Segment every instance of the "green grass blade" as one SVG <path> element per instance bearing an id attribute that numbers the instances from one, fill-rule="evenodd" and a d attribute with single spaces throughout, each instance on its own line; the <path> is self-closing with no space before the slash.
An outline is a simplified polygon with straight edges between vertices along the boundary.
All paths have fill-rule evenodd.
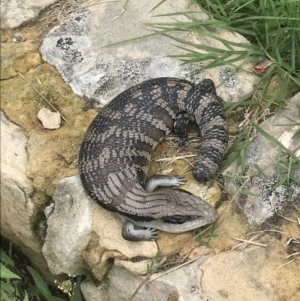
<path id="1" fill-rule="evenodd" d="M 290 179 L 299 184 L 300 184 L 300 179 L 295 177 L 292 175 L 290 175 Z"/>
<path id="2" fill-rule="evenodd" d="M 232 161 L 233 163 L 235 159 L 238 158 L 239 154 L 239 152 L 234 152 L 230 153 L 226 160 L 222 165 L 222 166 L 219 172 L 220 174 L 225 171 L 228 166 L 231 165 Z"/>
<path id="3" fill-rule="evenodd" d="M 10 295 L 12 295 L 14 293 L 15 289 L 13 285 L 8 281 L 9 282 L 1 280 L 0 282 L 1 292 L 3 291 L 9 294 Z"/>
<path id="4" fill-rule="evenodd" d="M 28 266 L 27 267 L 28 271 L 30 272 L 37 286 L 40 291 L 40 293 L 44 296 L 47 301 L 66 301 L 63 299 L 58 297 L 52 296 L 52 295 L 47 285 L 37 271 L 32 268 Z"/>
<path id="5" fill-rule="evenodd" d="M 123 6 L 123 10 L 125 10 L 126 9 L 128 5 L 130 0 L 126 0 L 124 5 Z"/>
<path id="6" fill-rule="evenodd" d="M 0 264 L 0 278 L 7 279 L 21 279 L 21 277 L 8 269 L 6 266 L 1 263 Z"/>
<path id="7" fill-rule="evenodd" d="M 76 285 L 72 292 L 73 293 L 71 299 L 71 301 L 82 301 L 82 297 L 80 288 L 81 282 L 81 276 L 79 276 L 76 282 Z"/>
<path id="8" fill-rule="evenodd" d="M 31 298 L 40 294 L 40 290 L 36 284 L 31 286 L 27 289 L 27 293 L 29 297 L 30 298 Z"/>
<path id="9" fill-rule="evenodd" d="M 291 55 L 291 64 L 292 70 L 296 70 L 296 51 L 295 46 L 296 48 L 295 43 L 296 45 L 295 38 L 295 32 L 293 32 L 292 35 L 292 40 Z"/>
<path id="10" fill-rule="evenodd" d="M 240 151 L 245 149 L 249 146 L 250 142 L 250 140 L 245 140 L 242 142 L 234 148 L 234 151 Z"/>
<path id="11" fill-rule="evenodd" d="M 167 0 L 162 0 L 150 10 L 149 13 L 153 11 L 165 2 Z"/>
<path id="12" fill-rule="evenodd" d="M 268 177 L 260 167 L 257 163 L 254 163 L 252 166 L 256 169 L 258 169 L 256 170 L 266 178 L 268 178 Z"/>
<path id="13" fill-rule="evenodd" d="M 11 296 L 1 289 L 0 293 L 1 291 L 1 301 L 13 301 Z"/>
<path id="14" fill-rule="evenodd" d="M 14 267 L 15 265 L 13 261 L 6 253 L 3 249 L 0 249 L 0 261 L 7 265 L 11 266 L 9 267 Z"/>
<path id="15" fill-rule="evenodd" d="M 276 189 L 280 186 L 287 182 L 287 178 L 288 180 L 287 176 L 285 176 L 280 180 L 276 183 L 276 184 L 271 187 L 271 191 L 275 190 Z"/>
<path id="16" fill-rule="evenodd" d="M 24 294 L 24 298 L 23 301 L 29 301 L 29 298 L 27 293 L 25 290 Z"/>
<path id="17" fill-rule="evenodd" d="M 292 138 L 295 139 L 297 138 L 298 140 L 300 137 L 300 129 L 296 131 Z"/>
<path id="18" fill-rule="evenodd" d="M 259 133 L 268 139 L 276 145 L 282 149 L 290 156 L 294 159 L 299 160 L 294 153 L 285 147 L 282 143 L 272 136 L 263 130 L 263 129 L 256 125 L 254 125 L 254 126 Z"/>

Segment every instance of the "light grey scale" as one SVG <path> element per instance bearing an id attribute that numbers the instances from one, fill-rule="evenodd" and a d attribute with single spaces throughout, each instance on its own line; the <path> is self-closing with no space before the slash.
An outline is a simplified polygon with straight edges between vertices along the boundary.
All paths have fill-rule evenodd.
<path id="1" fill-rule="evenodd" d="M 184 177 L 176 176 L 154 176 L 146 180 L 147 173 L 152 151 L 162 139 L 173 130 L 177 133 L 179 145 L 183 147 L 187 140 L 186 125 L 189 120 L 196 122 L 201 132 L 203 140 L 202 147 L 194 164 L 193 175 L 199 181 L 207 181 L 212 177 L 218 168 L 224 156 L 228 141 L 228 133 L 222 100 L 216 93 L 214 83 L 208 78 L 197 84 L 182 79 L 170 78 L 156 78 L 131 87 L 113 99 L 95 118 L 88 129 L 81 147 L 79 159 L 80 175 L 84 188 L 94 201 L 106 209 L 116 213 L 124 220 L 122 234 L 125 239 L 133 241 L 150 240 L 157 238 L 158 230 L 174 233 L 179 233 L 197 228 L 215 221 L 218 216 L 217 211 L 210 205 L 198 197 L 179 188 L 185 181 Z M 163 186 L 163 189 L 156 190 L 158 186 Z"/>

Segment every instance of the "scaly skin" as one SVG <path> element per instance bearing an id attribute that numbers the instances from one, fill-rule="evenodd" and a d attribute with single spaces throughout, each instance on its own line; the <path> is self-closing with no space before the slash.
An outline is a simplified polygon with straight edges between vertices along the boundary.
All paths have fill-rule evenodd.
<path id="1" fill-rule="evenodd" d="M 221 98 L 216 93 L 214 84 L 209 78 L 196 85 L 188 81 L 174 78 L 158 78 L 143 82 L 126 90 L 111 101 L 96 117 L 88 129 L 81 147 L 79 160 L 81 180 L 86 191 L 98 204 L 107 209 L 120 215 L 125 220 L 129 220 L 139 226 L 152 228 L 170 232 L 184 232 L 214 221 L 218 217 L 215 209 L 198 197 L 180 189 L 170 188 L 150 192 L 145 190 L 145 181 L 152 152 L 159 142 L 174 129 L 179 136 L 179 143 L 183 145 L 187 138 L 185 127 L 188 119 L 197 122 L 203 138 L 202 147 L 194 165 L 193 174 L 198 181 L 206 181 L 210 179 L 218 168 L 223 158 L 228 140 L 227 125 Z M 123 231 L 123 237 L 130 240 L 139 240 L 154 239 L 158 233 L 149 229 L 143 230 L 135 230 L 126 222 Z M 165 176 L 164 180 L 157 179 L 156 186 L 177 186 L 181 184 Z"/>

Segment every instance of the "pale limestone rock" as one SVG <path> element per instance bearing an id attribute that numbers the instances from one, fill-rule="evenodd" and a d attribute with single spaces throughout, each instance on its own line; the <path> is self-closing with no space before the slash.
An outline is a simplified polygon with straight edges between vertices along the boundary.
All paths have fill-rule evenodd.
<path id="1" fill-rule="evenodd" d="M 99 237 L 99 245 L 106 250 L 114 250 L 119 252 L 127 258 L 132 258 L 136 256 L 140 256 L 150 258 L 156 255 L 158 250 L 155 242 L 151 241 L 147 241 L 133 242 L 123 239 L 121 232 L 123 221 L 122 223 L 121 219 L 114 214 L 97 205 L 93 219 L 93 230 Z"/>
<path id="2" fill-rule="evenodd" d="M 139 262 L 133 262 L 126 260 L 121 260 L 117 258 L 114 261 L 114 265 L 117 266 L 122 267 L 126 269 L 135 275 L 146 275 L 147 273 L 147 268 L 148 260 L 144 260 Z"/>
<path id="3" fill-rule="evenodd" d="M 180 246 L 182 246 L 190 241 L 192 242 L 187 245 L 192 249 L 197 246 L 199 246 L 198 245 L 193 238 L 193 234 L 192 231 L 188 231 L 190 232 L 178 233 L 179 234 L 174 233 L 160 232 L 157 241 L 158 248 L 162 255 L 166 255 L 176 249 Z"/>
<path id="4" fill-rule="evenodd" d="M 198 247 L 193 249 L 189 254 L 188 258 L 191 260 L 202 257 L 208 255 L 213 255 L 220 252 L 220 250 L 208 248 L 204 246 L 200 246 Z"/>
<path id="5" fill-rule="evenodd" d="M 184 78 L 197 82 L 205 78 L 212 78 L 218 87 L 218 93 L 226 101 L 236 101 L 252 90 L 253 86 L 257 82 L 257 77 L 247 72 L 241 71 L 231 77 L 224 80 L 231 71 L 231 67 L 221 67 L 205 70 L 195 75 L 188 74 L 196 69 L 201 69 L 201 64 L 182 65 L 181 61 L 167 56 L 174 54 L 182 53 L 182 51 L 174 46 L 173 40 L 162 35 L 157 35 L 149 38 L 108 47 L 102 47 L 114 43 L 149 34 L 149 28 L 145 28 L 142 24 L 149 22 L 174 22 L 174 18 L 183 21 L 189 21 L 185 16 L 159 17 L 154 18 L 151 16 L 156 15 L 182 11 L 198 11 L 197 18 L 207 19 L 206 15 L 199 10 L 198 6 L 191 5 L 190 1 L 167 1 L 150 13 L 149 12 L 156 4 L 151 1 L 146 3 L 138 0 L 131 0 L 123 15 L 118 18 L 114 19 L 122 10 L 123 5 L 120 1 L 104 3 L 77 12 L 64 24 L 53 29 L 44 40 L 41 48 L 41 52 L 45 60 L 56 67 L 64 79 L 76 93 L 97 101 L 101 105 L 107 104 L 112 98 L 130 86 L 150 78 L 166 76 Z M 187 39 L 198 44 L 225 47 L 217 41 L 191 32 L 187 36 L 186 32 L 172 32 L 171 35 L 180 38 Z M 247 42 L 245 38 L 222 30 L 219 34 L 226 40 L 237 42 Z"/>
<path id="6" fill-rule="evenodd" d="M 206 300 L 205 295 L 201 292 L 199 266 L 208 257 L 206 256 L 180 268 L 166 274 L 162 273 L 155 274 L 150 278 L 155 280 L 148 282 L 143 286 L 133 300 L 140 301 L 167 300 L 174 300 L 183 301 L 187 300 L 192 301 Z M 138 287 L 145 277 L 134 275 L 127 270 L 121 267 L 113 266 L 111 270 L 109 271 L 105 282 L 101 283 L 101 285 L 97 287 L 90 283 L 84 284 L 82 285 L 84 297 L 85 297 L 87 301 L 94 301 L 93 295 L 96 295 L 105 290 L 109 301 L 126 301 L 134 292 Z M 105 301 L 105 298 L 98 300 L 101 301 Z M 87 294 L 86 292 L 88 288 L 89 292 Z M 162 276 L 156 279 L 157 276 Z"/>
<path id="7" fill-rule="evenodd" d="M 121 235 L 122 223 L 121 219 L 114 214 L 97 205 L 93 217 L 93 235 L 91 240 L 87 249 L 83 254 L 85 261 L 91 268 L 95 276 L 99 279 L 103 279 L 109 268 L 109 263 L 111 259 L 127 260 L 137 257 L 151 258 L 156 255 L 158 251 L 156 243 L 148 241 L 132 242 L 123 239 Z M 134 263 L 127 263 L 126 266 L 130 267 L 131 270 L 136 272 L 139 269 L 144 274 L 146 267 L 145 268 L 146 263 L 140 264 L 137 268 Z"/>
<path id="8" fill-rule="evenodd" d="M 269 249 L 260 247 L 250 247 L 242 251 L 231 251 L 219 253 L 215 256 L 208 258 L 200 268 L 202 274 L 201 281 L 201 285 L 204 293 L 209 300 L 220 301 L 251 301 L 255 300 L 266 301 L 270 301 L 283 299 L 291 301 L 295 301 L 299 299 L 300 294 L 297 290 L 297 283 L 300 275 L 299 264 L 296 263 L 286 270 L 280 269 L 278 260 L 280 255 L 276 251 L 273 244 Z M 285 283 L 288 278 L 289 284 Z"/>
<path id="9" fill-rule="evenodd" d="M 1 28 L 15 28 L 31 20 L 36 18 L 43 9 L 52 4 L 58 0 L 2 0 L 1 5 Z"/>
<path id="10" fill-rule="evenodd" d="M 123 239 L 121 235 L 122 222 L 117 216 L 95 204 L 87 195 L 84 190 L 78 176 L 62 179 L 57 185 L 53 197 L 55 204 L 55 208 L 49 216 L 47 222 L 48 226 L 46 240 L 42 250 L 52 274 L 58 274 L 62 273 L 71 274 L 78 274 L 83 264 L 83 259 L 89 264 L 94 274 L 100 279 L 104 277 L 109 267 L 109 263 L 111 258 L 130 259 L 139 256 L 150 258 L 156 255 L 158 250 L 155 242 L 130 242 Z"/>
<path id="11" fill-rule="evenodd" d="M 266 252 L 264 248 L 256 247 L 243 251 L 245 252 L 233 251 L 223 252 L 208 259 L 201 267 L 202 275 L 201 282 L 203 290 L 209 299 L 220 301 L 222 300 L 239 301 L 241 300 L 246 301 L 260 300 L 261 301 L 271 301 L 271 286 L 260 279 L 260 272 L 263 267 L 266 260 Z"/>
<path id="12" fill-rule="evenodd" d="M 272 186 L 286 175 L 278 172 L 277 164 L 282 160 L 282 163 L 289 164 L 284 159 L 284 155 L 280 153 L 278 146 L 259 132 L 258 131 L 245 153 L 245 166 L 244 177 L 252 180 L 245 183 L 243 189 L 249 192 L 246 194 L 239 194 L 237 202 L 251 225 L 260 225 L 268 218 L 274 215 L 276 211 L 281 209 L 288 200 L 293 202 L 296 201 L 300 194 L 300 185 L 292 181 L 288 189 L 286 184 L 281 185 L 272 191 Z M 300 92 L 284 104 L 287 109 L 283 109 L 278 113 L 270 117 L 259 125 L 268 134 L 280 142 L 300 159 L 300 138 L 295 136 L 296 132 L 300 130 L 299 120 Z M 230 177 L 226 181 L 227 190 L 228 189 L 235 193 L 239 190 L 244 181 L 231 179 L 237 173 L 235 161 L 226 171 L 226 175 Z M 292 173 L 296 178 L 300 178 L 300 167 L 294 169 Z M 265 175 L 262 175 L 253 165 L 258 165 Z"/>
<path id="13" fill-rule="evenodd" d="M 28 160 L 26 150 L 26 146 L 28 138 L 25 132 L 19 127 L 8 120 L 1 110 L 1 166 L 2 164 L 1 172 L 5 174 L 14 176 L 13 180 L 20 189 L 26 194 L 23 196 L 29 198 L 33 191 L 32 183 L 26 176 L 26 171 Z"/>
<path id="14" fill-rule="evenodd" d="M 220 199 L 222 194 L 222 190 L 217 182 L 214 182 L 211 186 L 204 183 L 200 183 L 193 178 L 192 174 L 190 174 L 189 177 L 185 177 L 190 180 L 188 180 L 183 187 L 183 189 L 185 189 L 189 191 L 198 196 L 209 203 L 213 206 L 215 206 L 216 202 Z"/>
<path id="15" fill-rule="evenodd" d="M 61 115 L 57 112 L 53 112 L 50 110 L 46 108 L 41 108 L 43 109 L 40 109 L 37 116 L 38 118 L 42 123 L 44 128 L 49 129 L 57 129 L 60 127 L 61 123 Z"/>
<path id="16" fill-rule="evenodd" d="M 242 300 L 247 301 L 257 300 L 264 301 L 270 301 L 283 299 L 291 301 L 299 300 L 300 293 L 297 288 L 300 274 L 299 263 L 295 261 L 284 267 L 278 268 L 289 260 L 283 258 L 282 251 L 278 249 L 280 241 L 270 239 L 267 248 L 253 246 L 241 251 L 228 251 L 215 254 L 204 255 L 202 249 L 203 256 L 195 261 L 175 270 L 152 275 L 150 279 L 139 291 L 134 300 L 140 301 L 161 300 L 191 300 L 238 301 Z M 101 296 L 98 301 L 124 301 L 128 299 L 142 282 L 144 277 L 134 275 L 125 269 L 114 265 L 107 274 L 107 278 L 98 287 L 87 281 L 82 286 L 82 291 L 87 301 L 94 301 L 93 296 Z"/>
<path id="17" fill-rule="evenodd" d="M 39 271 L 44 275 L 48 273 L 47 267 L 44 259 L 41 253 L 41 244 L 33 231 L 33 222 L 38 209 L 32 200 L 33 188 L 32 182 L 26 177 L 26 171 L 28 164 L 28 159 L 26 149 L 28 138 L 25 132 L 19 127 L 8 120 L 1 110 L 1 201 L 1 234 L 11 241 L 25 253 L 31 261 L 34 267 L 40 266 Z"/>
<path id="18" fill-rule="evenodd" d="M 52 273 L 57 275 L 63 273 L 75 275 L 79 274 L 83 263 L 82 253 L 86 248 L 91 237 L 92 227 L 92 217 L 94 208 L 94 204 L 87 196 L 82 187 L 78 176 L 73 176 L 62 180 L 57 184 L 56 189 L 53 195 L 53 199 L 55 203 L 55 208 L 46 221 L 48 225 L 47 234 L 43 248 L 43 253 L 47 261 L 49 267 Z"/>
<path id="19" fill-rule="evenodd" d="M 84 281 L 81 285 L 81 291 L 86 301 L 95 301 L 93 300 L 101 301 L 111 301 L 108 299 L 107 292 L 107 285 L 102 283 L 101 286 L 97 286 L 93 283 L 89 281 Z"/>

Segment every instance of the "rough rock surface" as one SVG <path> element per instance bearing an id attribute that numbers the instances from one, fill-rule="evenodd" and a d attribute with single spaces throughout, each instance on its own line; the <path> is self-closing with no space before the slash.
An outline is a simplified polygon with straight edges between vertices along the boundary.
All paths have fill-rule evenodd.
<path id="1" fill-rule="evenodd" d="M 225 252 L 215 252 L 210 251 L 209 255 L 203 254 L 201 258 L 181 268 L 164 274 L 164 272 L 152 275 L 150 281 L 145 284 L 133 300 L 188 300 L 221 301 L 229 300 L 234 301 L 243 300 L 247 301 L 256 300 L 267 301 L 282 300 L 296 301 L 300 298 L 299 283 L 299 263 L 295 262 L 288 267 L 284 265 L 289 261 L 285 257 L 285 251 L 280 245 L 280 241 L 262 233 L 261 242 L 266 242 L 266 247 L 249 247 L 242 251 L 233 250 Z M 135 276 L 123 268 L 114 266 L 109 272 L 105 281 L 98 287 L 88 281 L 82 284 L 82 291 L 87 301 L 97 300 L 102 301 L 118 301 L 127 300 L 133 293 L 143 280 L 142 276 Z M 286 239 L 292 229 L 286 228 Z"/>
<path id="2" fill-rule="evenodd" d="M 109 264 L 111 258 L 118 258 L 121 265 L 123 260 L 127 260 L 139 256 L 147 258 L 153 257 L 157 252 L 157 248 L 155 242 L 144 242 L 134 243 L 124 240 L 121 235 L 121 220 L 115 215 L 97 206 L 87 195 L 84 191 L 78 176 L 74 176 L 63 179 L 57 185 L 53 195 L 54 205 L 54 210 L 52 206 L 46 208 L 47 224 L 47 234 L 43 248 L 43 252 L 52 273 L 57 275 L 62 273 L 78 275 L 83 265 L 83 257 L 99 280 L 106 274 Z M 131 268 L 134 272 L 134 264 L 132 263 Z M 146 261 L 143 266 L 146 267 Z"/>
<path id="3" fill-rule="evenodd" d="M 127 268 L 134 273 L 138 273 L 145 274 L 147 270 L 147 262 L 139 260 L 139 262 L 130 261 L 138 257 L 147 259 L 155 256 L 158 250 L 155 242 L 146 241 L 138 242 L 131 242 L 123 239 L 121 235 L 122 223 L 119 217 L 98 206 L 96 206 L 93 218 L 93 237 L 87 249 L 83 255 L 87 264 L 90 266 L 94 274 L 98 279 L 102 279 L 105 275 L 109 267 L 109 264 L 112 259 L 117 259 L 119 265 L 126 265 Z"/>
<path id="4" fill-rule="evenodd" d="M 86 96 L 104 105 L 120 92 L 132 85 L 150 78 L 167 76 L 185 78 L 195 81 L 201 80 L 208 77 L 214 80 L 217 85 L 222 84 L 218 89 L 218 93 L 227 101 L 235 101 L 250 91 L 257 80 L 256 76 L 241 71 L 229 78 L 225 79 L 232 69 L 230 66 L 208 70 L 192 76 L 188 74 L 196 69 L 201 69 L 201 65 L 181 65 L 180 61 L 166 56 L 176 54 L 181 51 L 172 45 L 170 39 L 161 35 L 128 43 L 123 43 L 109 47 L 104 47 L 110 44 L 145 35 L 150 30 L 140 25 L 149 22 L 174 22 L 173 18 L 187 21 L 189 19 L 177 16 L 171 18 L 163 17 L 151 17 L 155 15 L 198 9 L 189 3 L 191 1 L 167 1 L 152 12 L 148 12 L 155 6 L 153 2 L 144 2 L 136 0 L 131 0 L 123 15 L 115 19 L 122 10 L 123 2 L 110 2 L 95 6 L 91 8 L 76 12 L 66 23 L 53 29 L 43 41 L 41 52 L 45 60 L 57 68 L 65 80 L 77 94 Z M 171 34 L 179 38 L 188 38 L 197 43 L 212 46 L 217 44 L 221 47 L 216 41 L 202 38 L 191 33 L 187 36 L 185 32 L 172 32 Z M 237 42 L 247 42 L 243 37 L 226 32 L 221 32 L 222 38 Z M 198 12 L 197 17 L 207 18 L 205 14 Z"/>
<path id="5" fill-rule="evenodd" d="M 1 234 L 15 244 L 19 246 L 24 253 L 32 260 L 34 266 L 45 266 L 41 269 L 44 276 L 48 271 L 44 258 L 41 253 L 42 244 L 36 238 L 32 230 L 33 217 L 37 215 L 37 208 L 32 199 L 34 188 L 31 180 L 26 177 L 26 170 L 28 166 L 28 157 L 26 151 L 26 146 L 28 139 L 27 134 L 18 126 L 9 121 L 1 109 L 1 188 Z"/>
<path id="6" fill-rule="evenodd" d="M 14 30 L 2 30 L 1 40 L 1 110 L 6 114 L 1 116 L 1 147 L 1 234 L 13 242 L 15 246 L 22 250 L 32 263 L 33 267 L 49 280 L 53 279 L 42 252 L 42 243 L 45 237 L 45 218 L 43 212 L 44 206 L 49 202 L 58 181 L 67 176 L 77 174 L 76 160 L 78 153 L 78 146 L 88 125 L 97 112 L 93 110 L 83 111 L 84 103 L 79 96 L 74 95 L 55 69 L 47 64 L 43 64 L 40 56 L 38 39 L 40 32 L 39 28 L 31 25 L 22 30 L 27 41 L 20 43 L 14 43 L 13 39 L 15 35 Z M 30 84 L 39 91 L 58 108 L 63 115 L 67 116 L 68 122 L 63 124 L 62 128 L 54 131 L 45 130 L 37 118 L 39 109 L 46 105 L 40 95 L 32 88 Z"/>
<path id="7" fill-rule="evenodd" d="M 209 300 L 220 301 L 230 300 L 231 301 L 237 301 L 242 300 L 247 301 L 258 300 L 263 301 L 284 300 L 295 301 L 299 299 L 300 295 L 298 278 L 299 276 L 299 263 L 286 270 L 284 267 L 280 268 L 280 261 L 277 259 L 282 259 L 282 253 L 275 253 L 277 248 L 272 250 L 277 243 L 273 241 L 272 243 L 268 243 L 266 248 L 258 247 L 250 247 L 242 252 L 234 251 L 223 252 L 207 259 L 200 268 L 202 276 L 201 281 L 202 290 Z M 288 280 L 291 288 L 295 288 L 291 290 L 287 290 L 285 284 Z M 272 259 L 273 255 L 277 260 Z"/>
<path id="8" fill-rule="evenodd" d="M 40 65 L 42 61 L 37 44 L 30 40 L 22 43 L 14 43 L 12 47 L 12 43 L 1 43 L 1 56 L 0 60 L 1 64 L 1 80 L 9 79 L 15 76 L 19 73 L 27 73 L 30 69 Z"/>
<path id="9" fill-rule="evenodd" d="M 288 166 L 289 162 L 286 159 L 287 152 L 281 150 L 273 141 L 266 137 L 262 133 L 258 132 L 250 144 L 245 153 L 245 169 L 242 176 L 240 170 L 236 170 L 234 163 L 229 167 L 226 173 L 229 177 L 227 181 L 227 187 L 236 193 L 242 186 L 248 193 L 239 195 L 237 202 L 251 225 L 259 225 L 274 215 L 277 211 L 283 210 L 282 214 L 284 215 L 284 209 L 293 202 L 297 208 L 300 203 L 300 185 L 294 181 L 286 181 L 273 190 L 272 187 L 287 175 L 287 169 L 281 170 L 283 166 Z M 272 116 L 258 126 L 269 135 L 277 140 L 295 156 L 290 158 L 295 163 L 291 165 L 291 174 L 296 178 L 300 179 L 300 170 L 299 166 L 300 154 L 300 142 L 299 135 L 295 133 L 300 130 L 299 121 L 300 92 L 284 104 L 288 108 Z M 234 182 L 230 178 L 231 176 L 235 176 Z M 254 168 L 256 163 L 259 168 Z"/>
<path id="10" fill-rule="evenodd" d="M 1 28 L 15 28 L 21 25 L 38 17 L 39 13 L 45 8 L 50 5 L 56 2 L 58 0 L 1 0 Z"/>
<path id="11" fill-rule="evenodd" d="M 188 300 L 192 301 L 205 300 L 205 295 L 201 292 L 200 285 L 200 280 L 199 265 L 208 257 L 204 257 L 194 262 L 179 269 L 173 271 L 144 285 L 133 300 L 140 301 L 165 300 Z M 108 301 L 124 301 L 129 299 L 129 298 L 143 280 L 143 277 L 139 276 L 135 276 L 122 267 L 114 266 L 109 272 L 107 276 L 107 280 L 110 284 L 108 287 L 104 282 L 100 287 L 96 287 L 89 282 L 84 283 L 82 286 L 82 290 L 85 298 L 89 301 L 95 300 L 91 291 L 103 291 L 107 290 Z M 100 296 L 99 301 L 104 301 L 106 297 Z M 156 274 L 151 277 L 156 277 Z"/>
<path id="12" fill-rule="evenodd" d="M 62 179 L 57 185 L 53 195 L 54 205 L 53 211 L 47 213 L 48 217 L 47 222 L 47 234 L 43 248 L 43 253 L 46 259 L 51 272 L 56 275 L 63 273 L 74 275 L 78 274 L 83 264 L 82 253 L 86 248 L 90 240 L 92 231 L 92 220 L 94 204 L 86 195 L 81 184 L 78 176 Z"/>

